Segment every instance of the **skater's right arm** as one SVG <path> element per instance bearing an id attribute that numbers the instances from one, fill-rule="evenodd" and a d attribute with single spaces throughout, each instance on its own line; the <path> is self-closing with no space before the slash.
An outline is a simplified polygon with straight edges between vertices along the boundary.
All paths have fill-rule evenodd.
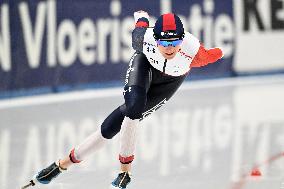
<path id="1" fill-rule="evenodd" d="M 143 50 L 143 46 L 144 36 L 146 31 L 149 26 L 149 16 L 147 12 L 143 11 L 138 11 L 134 13 L 135 24 L 135 28 L 132 33 L 132 46 L 134 50 L 142 52 Z"/>

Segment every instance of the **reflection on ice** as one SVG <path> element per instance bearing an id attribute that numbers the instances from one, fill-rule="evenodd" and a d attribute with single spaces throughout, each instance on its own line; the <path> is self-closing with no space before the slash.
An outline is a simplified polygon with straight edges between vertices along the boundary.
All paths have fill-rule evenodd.
<path id="1" fill-rule="evenodd" d="M 133 173 L 135 178 L 131 188 L 155 187 L 171 188 L 175 187 L 184 188 L 231 189 L 236 184 L 243 182 L 237 189 L 272 188 L 279 189 L 284 181 L 284 158 L 280 157 L 272 161 L 268 162 L 271 157 L 284 151 L 284 115 L 284 80 L 276 80 L 278 81 L 264 84 L 259 82 L 253 85 L 231 84 L 206 87 L 190 86 L 182 90 L 160 110 L 145 119 L 141 124 L 140 133 Z M 91 99 L 52 103 L 37 106 L 31 105 L 7 107 L 1 110 L 0 121 L 0 187 L 8 189 L 17 187 L 29 179 L 37 171 L 68 153 L 71 148 L 79 143 L 96 130 L 106 115 L 114 108 L 121 103 L 121 96 L 114 95 L 113 97 L 95 97 Z M 53 183 L 50 188 L 63 188 L 74 189 L 80 187 L 85 189 L 94 188 L 107 188 L 108 184 L 118 169 L 118 137 L 115 137 L 106 147 L 78 166 L 72 168 Z M 250 173 L 252 167 L 259 164 L 263 176 L 257 181 L 250 178 L 243 179 L 243 175 Z"/>

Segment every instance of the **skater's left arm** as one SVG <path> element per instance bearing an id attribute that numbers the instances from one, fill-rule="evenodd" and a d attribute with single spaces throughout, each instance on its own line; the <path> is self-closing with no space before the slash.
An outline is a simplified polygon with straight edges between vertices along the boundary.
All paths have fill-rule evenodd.
<path id="1" fill-rule="evenodd" d="M 143 46 L 144 36 L 148 27 L 149 27 L 149 16 L 147 12 L 143 11 L 138 11 L 134 13 L 135 24 L 135 28 L 132 33 L 132 46 L 134 50 L 142 52 L 143 50 Z"/>
<path id="2" fill-rule="evenodd" d="M 191 68 L 196 67 L 200 67 L 205 66 L 212 63 L 216 63 L 215 62 L 223 57 L 223 53 L 221 49 L 220 48 L 216 48 L 206 49 L 205 48 L 201 43 L 199 49 L 192 62 L 190 65 Z"/>

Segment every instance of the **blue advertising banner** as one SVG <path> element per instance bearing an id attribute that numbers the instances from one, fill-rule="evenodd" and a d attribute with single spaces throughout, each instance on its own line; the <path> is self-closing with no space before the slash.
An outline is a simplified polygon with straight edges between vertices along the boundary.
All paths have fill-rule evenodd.
<path id="1" fill-rule="evenodd" d="M 187 31 L 194 33 L 206 47 L 222 47 L 225 52 L 225 57 L 220 62 L 201 69 L 192 69 L 189 78 L 232 76 L 232 61 L 234 53 L 234 25 L 232 0 L 227 1 L 215 0 L 181 0 L 177 1 L 165 0 L 156 1 L 148 0 L 140 1 L 136 0 L 126 1 L 118 0 L 102 1 L 93 1 L 89 0 L 79 1 L 48 0 L 42 1 L 29 0 L 25 1 L 11 0 L 0 2 L 0 92 L 18 91 L 44 88 L 53 92 L 64 86 L 75 87 L 86 84 L 104 84 L 114 81 L 122 82 L 126 71 L 129 60 L 134 51 L 131 46 L 131 33 L 134 27 L 133 13 L 138 10 L 146 10 L 152 18 L 150 24 L 153 25 L 156 18 L 161 14 L 167 12 L 174 12 L 180 16 Z"/>

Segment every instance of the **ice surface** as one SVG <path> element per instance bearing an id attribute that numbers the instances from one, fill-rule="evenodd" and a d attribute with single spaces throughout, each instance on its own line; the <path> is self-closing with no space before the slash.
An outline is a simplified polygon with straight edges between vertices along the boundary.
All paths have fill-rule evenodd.
<path id="1" fill-rule="evenodd" d="M 183 87 L 166 105 L 142 122 L 136 156 L 133 167 L 133 180 L 129 189 L 171 189 L 175 188 L 186 189 L 280 189 L 284 188 L 284 156 L 273 159 L 270 158 L 284 151 L 284 77 L 264 77 L 260 79 L 223 80 L 186 83 Z M 78 144 L 91 133 L 95 131 L 106 116 L 123 101 L 119 89 L 116 93 L 110 94 L 106 97 L 98 96 L 84 98 L 85 91 L 80 93 L 82 97 L 66 101 L 48 101 L 48 97 L 42 97 L 43 103 L 21 103 L 8 106 L 14 102 L 0 101 L 0 189 L 15 189 L 26 183 L 38 171 L 67 154 L 74 145 Z M 118 137 L 114 137 L 106 147 L 82 163 L 71 168 L 47 186 L 33 187 L 34 188 L 69 189 L 106 189 L 118 172 L 119 167 L 118 156 Z M 250 172 L 254 166 L 258 166 L 262 176 L 258 177 L 251 177 Z"/>

